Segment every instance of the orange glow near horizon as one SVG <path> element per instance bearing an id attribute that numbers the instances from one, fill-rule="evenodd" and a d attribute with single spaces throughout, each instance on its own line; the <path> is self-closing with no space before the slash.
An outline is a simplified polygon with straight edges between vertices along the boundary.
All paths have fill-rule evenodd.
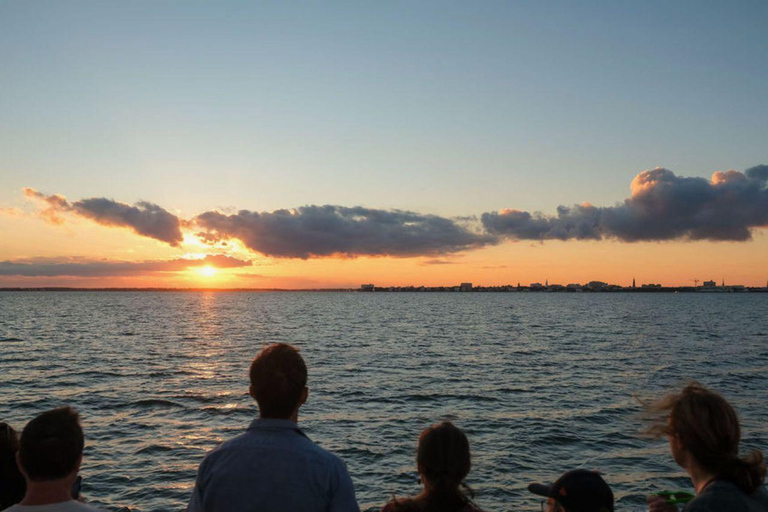
<path id="1" fill-rule="evenodd" d="M 357 288 L 362 283 L 373 283 L 379 286 L 421 286 L 456 285 L 465 281 L 481 286 L 539 282 L 566 284 L 598 280 L 621 285 L 654 283 L 670 286 L 692 285 L 694 279 L 764 287 L 768 276 L 768 230 L 753 230 L 754 240 L 747 242 L 723 242 L 691 241 L 625 243 L 614 241 L 583 241 L 511 242 L 451 255 L 404 258 L 384 257 L 333 257 L 302 260 L 271 258 L 250 251 L 237 241 L 213 249 L 190 239 L 177 248 L 157 241 L 138 237 L 126 230 L 116 230 L 79 220 L 56 226 L 25 217 L 0 215 L 0 231 L 4 232 L 6 243 L 0 245 L 0 262 L 30 259 L 81 258 L 85 260 L 134 262 L 205 258 L 206 254 L 225 254 L 253 264 L 241 267 L 222 268 L 211 265 L 194 265 L 178 271 L 135 272 L 112 276 L 0 276 L 0 287 L 85 287 L 273 288 L 292 289 L 323 288 Z"/>

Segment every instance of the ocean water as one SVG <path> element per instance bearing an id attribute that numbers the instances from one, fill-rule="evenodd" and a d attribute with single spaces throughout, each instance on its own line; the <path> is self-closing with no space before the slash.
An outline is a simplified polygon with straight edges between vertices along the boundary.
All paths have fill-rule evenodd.
<path id="1" fill-rule="evenodd" d="M 651 397 L 692 377 L 721 391 L 738 408 L 743 424 L 743 448 L 768 449 L 768 294 L 430 294 L 155 292 L 0 292 L 0 418 L 19 428 L 41 411 L 67 403 L 81 411 L 86 435 L 83 494 L 92 503 L 110 510 L 182 511 L 189 498 L 198 465 L 208 450 L 243 431 L 257 412 L 247 393 L 249 362 L 265 342 L 288 342 L 299 346 L 309 366 L 310 399 L 301 412 L 299 423 L 311 439 L 342 457 L 348 465 L 362 510 L 376 510 L 392 496 L 419 492 L 413 452 L 420 431 L 434 422 L 450 418 L 467 433 L 472 447 L 473 468 L 468 478 L 478 504 L 488 511 L 539 510 L 538 499 L 525 491 L 531 481 L 551 481 L 565 470 L 580 467 L 600 470 L 615 491 L 619 510 L 643 510 L 644 496 L 656 490 L 689 488 L 689 481 L 671 459 L 665 442 L 641 438 L 637 397 Z"/>

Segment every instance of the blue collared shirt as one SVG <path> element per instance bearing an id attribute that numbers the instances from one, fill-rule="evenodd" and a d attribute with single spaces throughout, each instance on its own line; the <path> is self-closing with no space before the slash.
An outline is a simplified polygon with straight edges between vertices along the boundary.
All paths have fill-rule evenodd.
<path id="1" fill-rule="evenodd" d="M 351 479 L 343 462 L 335 455 L 322 449 L 310 440 L 293 421 L 285 419 L 258 419 L 253 421 L 245 433 L 226 442 L 207 454 L 199 468 L 195 486 L 187 511 L 195 512 L 359 512 Z"/>

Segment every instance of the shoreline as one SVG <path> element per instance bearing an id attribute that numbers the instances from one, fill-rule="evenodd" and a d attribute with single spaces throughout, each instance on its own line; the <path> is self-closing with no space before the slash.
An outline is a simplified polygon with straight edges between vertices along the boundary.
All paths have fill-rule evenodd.
<path id="1" fill-rule="evenodd" d="M 768 293 L 768 287 L 747 287 L 732 289 L 728 287 L 711 289 L 684 286 L 678 287 L 631 288 L 618 287 L 606 289 L 556 289 L 504 286 L 475 287 L 470 290 L 458 290 L 453 287 L 420 287 L 406 286 L 404 287 L 384 287 L 373 290 L 362 290 L 355 288 L 320 288 L 310 289 L 256 288 L 165 288 L 143 287 L 130 288 L 110 287 L 101 288 L 71 287 L 10 287 L 0 288 L 0 292 L 233 292 L 258 293 L 279 292 L 283 293 L 298 292 L 370 293 L 642 293 L 753 293 Z"/>

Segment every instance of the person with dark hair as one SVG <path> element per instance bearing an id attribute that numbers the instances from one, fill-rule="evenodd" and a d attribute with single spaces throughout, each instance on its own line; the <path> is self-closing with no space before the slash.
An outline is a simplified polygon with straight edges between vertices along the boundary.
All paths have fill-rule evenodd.
<path id="1" fill-rule="evenodd" d="M 537 483 L 528 486 L 528 490 L 537 495 L 548 498 L 540 504 L 542 512 L 614 512 L 614 497 L 612 491 L 606 482 L 597 472 L 584 469 L 576 469 L 563 474 L 551 486 Z"/>
<path id="2" fill-rule="evenodd" d="M 9 508 L 6 512 L 101 512 L 100 510 L 77 501 L 73 497 L 73 492 L 82 460 L 84 444 L 84 436 L 79 421 L 79 415 L 73 408 L 65 406 L 42 413 L 27 424 L 22 433 L 17 459 L 20 470 L 26 481 L 26 492 L 21 502 Z"/>
<path id="3" fill-rule="evenodd" d="M 768 494 L 764 486 L 766 470 L 763 454 L 756 450 L 743 457 L 739 456 L 739 445 L 741 434 L 738 417 L 732 406 L 721 396 L 696 382 L 691 382 L 679 392 L 669 394 L 648 407 L 648 414 L 654 419 L 647 433 L 659 437 L 667 436 L 674 461 L 689 473 L 697 496 L 683 507 L 685 512 L 768 512 Z M 677 507 L 667 504 L 662 496 L 652 496 L 648 499 L 651 512 L 675 511 Z"/>
<path id="4" fill-rule="evenodd" d="M 26 488 L 25 480 L 18 468 L 16 461 L 16 457 L 19 447 L 19 443 L 18 436 L 14 429 L 8 424 L 4 422 L 0 424 L 0 510 L 3 510 L 21 501 L 24 496 Z"/>
<path id="5" fill-rule="evenodd" d="M 427 428 L 420 434 L 416 456 L 416 463 L 421 482 L 424 487 L 421 493 L 413 497 L 395 498 L 382 508 L 382 512 L 481 512 L 473 502 L 473 491 L 463 482 L 471 470 L 471 460 L 469 442 L 465 434 L 450 422 L 446 421 Z"/>
<path id="6" fill-rule="evenodd" d="M 191 512 L 238 512 L 242 511 L 277 512 L 359 512 L 351 479 L 343 462 L 336 456 L 322 449 L 310 440 L 297 425 L 299 408 L 306 402 L 308 395 L 306 365 L 297 348 L 283 343 L 268 346 L 257 355 L 250 367 L 250 394 L 258 404 L 259 418 L 253 421 L 245 433 L 219 446 L 208 454 L 200 465 L 194 489 L 187 510 Z"/>

